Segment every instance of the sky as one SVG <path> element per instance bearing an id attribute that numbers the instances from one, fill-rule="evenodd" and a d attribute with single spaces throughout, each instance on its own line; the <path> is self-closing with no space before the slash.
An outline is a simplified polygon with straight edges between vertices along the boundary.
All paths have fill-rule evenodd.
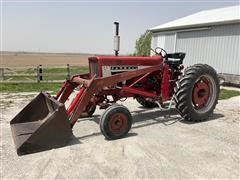
<path id="1" fill-rule="evenodd" d="M 120 54 L 128 54 L 133 53 L 136 39 L 149 28 L 195 13 L 204 10 L 230 6 L 239 5 L 239 0 L 203 1 L 199 0 L 185 1 L 126 1 L 91 1 L 26 1 L 13 1 L 9 0 L 5 1 L 1 0 L 1 51 L 19 51 L 42 52 L 55 52 L 107 54 L 113 54 L 113 38 L 115 31 L 113 21 L 120 21 L 120 33 L 121 39 Z"/>

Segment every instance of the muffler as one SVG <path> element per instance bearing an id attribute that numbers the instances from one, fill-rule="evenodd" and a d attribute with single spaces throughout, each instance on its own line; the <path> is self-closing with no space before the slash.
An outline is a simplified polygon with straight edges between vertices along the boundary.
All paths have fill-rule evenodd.
<path id="1" fill-rule="evenodd" d="M 12 134 L 18 155 L 22 155 L 51 149 L 61 147 L 66 145 L 70 137 L 73 135 L 69 119 L 66 113 L 65 105 L 59 102 L 49 95 L 45 93 L 40 93 L 37 97 L 32 100 L 27 106 L 10 121 L 11 131 L 12 129 Z"/>

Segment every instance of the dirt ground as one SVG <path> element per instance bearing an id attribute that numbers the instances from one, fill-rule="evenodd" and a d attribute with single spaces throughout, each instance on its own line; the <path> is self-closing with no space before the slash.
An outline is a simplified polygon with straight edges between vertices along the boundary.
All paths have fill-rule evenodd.
<path id="1" fill-rule="evenodd" d="M 129 135 L 125 138 L 112 141 L 106 141 L 101 134 L 99 128 L 98 123 L 102 110 L 98 110 L 92 118 L 79 119 L 73 130 L 74 136 L 66 147 L 51 150 L 19 157 L 16 153 L 11 134 L 9 122 L 37 93 L 25 93 L 9 94 L 3 93 L 1 101 L 1 147 L 2 151 L 1 156 L 1 177 L 4 179 L 85 179 L 120 178 L 135 179 L 143 178 L 147 179 L 172 178 L 176 179 L 195 178 L 239 179 L 239 133 L 240 97 L 235 97 L 228 100 L 219 101 L 214 114 L 209 120 L 199 123 L 187 123 L 182 120 L 177 111 L 173 109 L 168 112 L 161 112 L 157 109 L 147 110 L 143 109 L 136 101 L 131 99 L 124 102 L 123 104 L 130 108 L 133 116 L 134 123 Z M 170 118 L 165 115 L 171 114 Z"/>
<path id="2" fill-rule="evenodd" d="M 49 53 L 3 53 L 2 55 L 1 53 L 0 67 L 4 67 L 13 68 L 11 67 L 18 68 L 32 66 L 36 66 L 40 64 L 44 65 L 55 66 L 66 66 L 66 64 L 83 66 L 87 66 L 88 64 L 88 57 L 94 55 L 86 54 L 65 54 L 57 53 L 59 54 Z"/>

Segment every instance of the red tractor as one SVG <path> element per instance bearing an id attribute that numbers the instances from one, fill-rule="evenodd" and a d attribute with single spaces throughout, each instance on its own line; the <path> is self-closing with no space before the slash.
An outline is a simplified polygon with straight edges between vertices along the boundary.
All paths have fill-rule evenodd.
<path id="1" fill-rule="evenodd" d="M 10 123 L 17 151 L 19 155 L 35 152 L 58 147 L 64 146 L 72 135 L 72 128 L 78 119 L 84 114 L 91 117 L 98 105 L 101 109 L 106 109 L 100 120 L 100 129 L 103 135 L 108 139 L 116 139 L 124 137 L 128 132 L 132 125 L 132 117 L 127 107 L 117 104 L 117 101 L 132 97 L 136 99 L 141 105 L 147 108 L 153 108 L 158 107 L 162 109 L 169 103 L 169 109 L 173 103 L 182 117 L 187 121 L 201 121 L 207 119 L 213 112 L 218 100 L 219 90 L 219 81 L 216 71 L 208 65 L 204 64 L 197 64 L 185 69 L 182 64 L 186 53 L 178 53 L 168 54 L 163 48 L 155 48 L 155 56 L 148 57 L 116 56 L 98 56 L 89 58 L 89 73 L 85 74 L 74 75 L 71 79 L 66 81 L 57 95 L 53 97 L 46 93 L 41 93 L 26 106 Z M 80 90 L 66 110 L 64 104 L 76 87 Z"/>

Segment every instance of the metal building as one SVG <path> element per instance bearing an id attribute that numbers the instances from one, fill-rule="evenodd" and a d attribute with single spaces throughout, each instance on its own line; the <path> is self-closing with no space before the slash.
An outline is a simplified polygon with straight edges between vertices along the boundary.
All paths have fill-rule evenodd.
<path id="1" fill-rule="evenodd" d="M 167 52 L 186 52 L 185 65 L 189 65 L 199 63 L 206 63 L 214 67 L 217 71 L 219 73 L 240 77 L 240 6 L 232 6 L 230 7 L 203 11 L 166 23 L 152 28 L 149 30 L 153 33 L 152 44 L 152 48 L 161 47 L 167 50 Z"/>

